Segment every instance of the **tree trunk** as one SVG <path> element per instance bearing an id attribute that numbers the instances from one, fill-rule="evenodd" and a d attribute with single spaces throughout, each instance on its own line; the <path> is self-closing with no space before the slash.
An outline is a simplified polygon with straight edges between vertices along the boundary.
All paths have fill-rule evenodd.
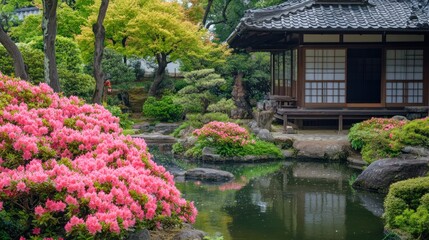
<path id="1" fill-rule="evenodd" d="M 231 114 L 231 118 L 238 119 L 248 118 L 252 118 L 252 112 L 251 107 L 247 100 L 246 99 L 246 91 L 243 85 L 242 79 L 243 79 L 244 74 L 241 72 L 237 73 L 237 74 L 234 79 L 234 84 L 232 94 L 232 98 L 237 108 L 237 109 L 233 110 Z"/>
<path id="2" fill-rule="evenodd" d="M 102 0 L 101 3 L 97 20 L 97 22 L 92 26 L 95 37 L 94 49 L 94 60 L 93 71 L 94 77 L 96 81 L 96 85 L 93 97 L 93 103 L 101 104 L 102 99 L 103 95 L 104 81 L 104 72 L 103 74 L 101 63 L 104 49 L 105 29 L 103 25 L 104 18 L 105 18 L 109 2 L 109 0 Z"/>
<path id="3" fill-rule="evenodd" d="M 157 64 L 158 62 L 158 67 L 155 73 L 155 77 L 153 82 L 150 88 L 149 92 L 149 96 L 155 96 L 157 93 L 159 89 L 160 84 L 161 84 L 163 79 L 165 75 L 165 70 L 167 66 L 168 62 L 167 61 L 167 54 L 163 53 L 161 53 L 156 56 Z"/>
<path id="4" fill-rule="evenodd" d="M 126 42 L 128 37 L 124 37 L 121 42 L 123 48 L 125 49 L 126 47 Z M 127 57 L 124 53 L 123 58 L 124 65 L 125 64 L 127 64 Z"/>
<path id="5" fill-rule="evenodd" d="M 60 88 L 57 67 L 56 62 L 55 47 L 55 43 L 57 32 L 57 8 L 58 0 L 43 0 L 43 12 L 42 27 L 43 31 L 44 51 L 44 72 L 45 82 L 51 86 L 55 92 L 59 92 Z"/>
<path id="6" fill-rule="evenodd" d="M 11 57 L 12 57 L 14 66 L 15 73 L 15 77 L 19 77 L 23 80 L 27 80 L 29 79 L 26 70 L 24 62 L 22 55 L 20 51 L 16 45 L 7 34 L 4 30 L 3 32 L 3 28 L 0 24 L 0 42 L 5 48 Z"/>

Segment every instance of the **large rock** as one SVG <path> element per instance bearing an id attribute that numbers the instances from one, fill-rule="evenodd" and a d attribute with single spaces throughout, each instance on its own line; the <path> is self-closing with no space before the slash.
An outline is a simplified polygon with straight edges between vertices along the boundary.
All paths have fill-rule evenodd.
<path id="1" fill-rule="evenodd" d="M 429 155 L 429 149 L 422 147 L 407 146 L 402 149 L 402 152 L 406 154 L 410 154 L 421 157 L 428 157 Z"/>
<path id="2" fill-rule="evenodd" d="M 353 184 L 353 187 L 357 189 L 361 189 L 383 193 L 387 193 L 391 184 L 399 181 L 408 179 L 418 177 L 426 176 L 429 170 L 429 165 L 428 167 L 429 159 L 384 159 L 376 161 L 371 164 L 361 173 Z"/>
<path id="3" fill-rule="evenodd" d="M 151 133 L 153 134 L 142 134 L 134 135 L 131 137 L 136 138 L 143 138 L 148 146 L 150 147 L 148 148 L 155 147 L 161 152 L 166 153 L 170 153 L 172 149 L 172 145 L 176 143 L 177 139 L 173 137 L 168 135 L 157 134 Z"/>
<path id="4" fill-rule="evenodd" d="M 147 229 L 143 229 L 143 230 L 138 231 L 130 234 L 128 238 L 126 239 L 129 240 L 149 240 L 151 239 L 149 231 Z"/>
<path id="5" fill-rule="evenodd" d="M 273 135 L 266 129 L 260 129 L 257 135 L 258 138 L 265 141 L 273 142 L 274 140 Z"/>
<path id="6" fill-rule="evenodd" d="M 324 141 L 316 140 L 294 140 L 293 146 L 297 152 L 297 157 L 304 158 L 328 159 L 331 160 L 346 160 L 350 150 L 350 145 L 348 140 L 322 140 Z"/>
<path id="7" fill-rule="evenodd" d="M 220 170 L 205 168 L 197 168 L 189 170 L 185 173 L 185 178 L 188 179 L 198 180 L 209 181 L 221 182 L 228 181 L 234 179 L 234 175 L 232 173 Z"/>
<path id="8" fill-rule="evenodd" d="M 200 230 L 195 229 L 191 226 L 189 224 L 185 224 L 182 230 L 177 234 L 173 237 L 173 240 L 203 240 L 207 233 L 204 232 Z"/>
<path id="9" fill-rule="evenodd" d="M 257 111 L 253 112 L 253 113 L 255 121 L 256 119 L 257 127 L 262 129 L 266 129 L 270 131 L 272 122 L 273 121 L 274 113 L 273 111 Z"/>
<path id="10" fill-rule="evenodd" d="M 166 135 L 173 133 L 175 129 L 179 127 L 179 124 L 175 123 L 160 123 L 155 125 L 154 130 L 155 132 Z"/>

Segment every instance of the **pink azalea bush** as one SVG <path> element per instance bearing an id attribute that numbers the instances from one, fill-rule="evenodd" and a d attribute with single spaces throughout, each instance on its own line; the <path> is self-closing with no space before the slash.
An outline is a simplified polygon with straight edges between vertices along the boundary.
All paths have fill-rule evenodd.
<path id="1" fill-rule="evenodd" d="M 213 121 L 207 124 L 206 124 L 201 128 L 194 131 L 193 134 L 197 136 L 198 138 L 207 140 L 208 141 L 215 142 L 218 144 L 226 144 L 234 146 L 243 146 L 249 143 L 250 136 L 246 129 L 241 127 L 237 123 L 225 122 Z"/>
<path id="2" fill-rule="evenodd" d="M 162 167 L 155 164 L 147 150 L 144 140 L 122 135 L 117 119 L 100 105 L 88 105 L 76 97 L 62 97 L 57 94 L 46 84 L 36 86 L 0 74 L 0 224 L 1 234 L 8 234 L 35 239 L 47 237 L 76 239 L 80 238 L 117 239 L 125 237 L 129 231 L 182 222 L 194 222 L 197 212 L 192 202 L 184 200 L 174 185 L 173 176 Z M 12 221 L 16 221 L 15 228 L 7 232 L 10 227 Z"/>
<path id="3" fill-rule="evenodd" d="M 366 162 L 370 163 L 375 160 L 387 157 L 393 157 L 399 155 L 401 150 L 401 145 L 394 137 L 394 132 L 403 127 L 409 121 L 383 118 L 371 118 L 371 119 L 354 125 L 350 130 L 348 137 L 353 148 L 361 151 L 362 157 Z"/>
<path id="4" fill-rule="evenodd" d="M 205 147 L 214 147 L 217 153 L 223 156 L 234 156 L 257 155 L 273 156 L 271 158 L 282 158 L 282 153 L 274 144 L 254 139 L 245 128 L 241 127 L 237 123 L 212 121 L 206 124 L 201 128 L 194 131 L 193 134 L 198 137 L 198 139 L 194 147 L 188 150 L 185 154 L 195 157 L 199 157 L 202 153 L 202 149 Z"/>

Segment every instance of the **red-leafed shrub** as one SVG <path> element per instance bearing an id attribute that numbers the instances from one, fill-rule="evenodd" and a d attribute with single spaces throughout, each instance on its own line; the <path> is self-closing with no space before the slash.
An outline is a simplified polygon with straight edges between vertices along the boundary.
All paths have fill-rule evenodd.
<path id="1" fill-rule="evenodd" d="M 87 104 L 75 97 L 68 98 L 57 95 L 45 84 L 37 86 L 5 76 L 0 75 L 0 235 L 15 239 L 20 236 L 27 237 L 86 238 L 109 239 L 122 238 L 132 230 L 179 223 L 183 221 L 194 222 L 196 215 L 196 210 L 193 204 L 183 199 L 174 185 L 173 178 L 163 167 L 155 164 L 147 151 L 145 141 L 122 135 L 117 119 L 101 106 Z"/>

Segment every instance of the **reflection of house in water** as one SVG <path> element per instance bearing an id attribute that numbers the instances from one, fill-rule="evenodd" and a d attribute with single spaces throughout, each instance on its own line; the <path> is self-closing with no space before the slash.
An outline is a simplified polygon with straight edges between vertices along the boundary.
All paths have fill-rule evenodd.
<path id="1" fill-rule="evenodd" d="M 346 180 L 346 175 L 339 171 L 332 168 L 326 168 L 321 164 L 305 163 L 298 165 L 289 167 L 286 171 L 279 172 L 280 176 L 273 177 L 269 187 L 261 187 L 262 197 L 258 202 L 266 202 L 271 205 L 275 215 L 279 218 L 283 220 L 284 228 L 288 236 L 293 236 L 297 239 L 311 239 L 317 237 L 317 239 L 342 239 L 346 234 L 346 195 L 343 188 L 343 181 Z"/>

